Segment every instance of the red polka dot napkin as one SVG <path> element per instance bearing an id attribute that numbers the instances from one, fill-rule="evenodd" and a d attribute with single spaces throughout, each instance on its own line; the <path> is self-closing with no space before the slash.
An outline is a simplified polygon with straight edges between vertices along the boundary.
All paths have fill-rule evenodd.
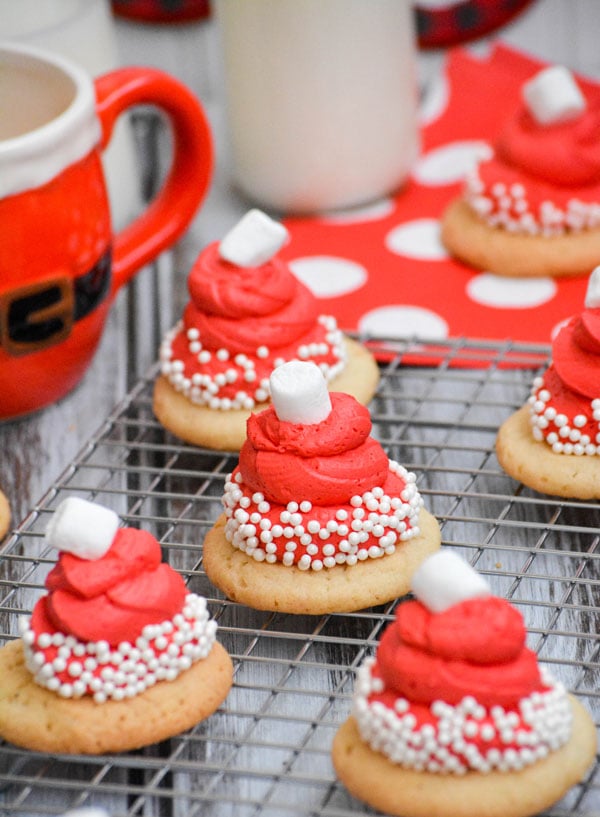
<path id="1" fill-rule="evenodd" d="M 567 280 L 502 278 L 466 266 L 448 256 L 439 240 L 439 219 L 448 202 L 460 192 L 464 173 L 482 142 L 493 139 L 500 125 L 516 105 L 522 83 L 544 65 L 536 60 L 498 43 L 486 58 L 479 58 L 463 49 L 450 50 L 444 71 L 425 100 L 421 113 L 422 153 L 405 188 L 393 196 L 360 209 L 327 217 L 285 218 L 292 239 L 282 252 L 296 273 L 322 301 L 322 311 L 335 315 L 342 329 L 364 331 L 374 335 L 433 340 L 462 337 L 480 340 L 509 340 L 547 344 L 557 325 L 582 308 L 588 278 Z"/>

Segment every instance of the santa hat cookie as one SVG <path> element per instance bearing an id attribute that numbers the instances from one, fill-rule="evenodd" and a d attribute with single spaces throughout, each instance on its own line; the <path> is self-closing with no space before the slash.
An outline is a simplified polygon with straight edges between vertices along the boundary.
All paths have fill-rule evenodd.
<path id="1" fill-rule="evenodd" d="M 507 473 L 535 490 L 553 495 L 579 499 L 600 499 L 600 267 L 596 267 L 590 277 L 583 310 L 567 322 L 552 340 L 552 362 L 545 372 L 534 379 L 528 403 L 508 418 L 500 427 L 496 443 L 498 461 Z"/>
<path id="2" fill-rule="evenodd" d="M 291 361 L 276 368 L 270 377 L 271 407 L 249 418 L 247 439 L 241 450 L 238 466 L 227 479 L 223 499 L 224 513 L 204 539 L 203 564 L 209 579 L 230 598 L 255 608 L 309 614 L 355 610 L 388 601 L 406 592 L 411 573 L 422 560 L 441 545 L 438 522 L 425 510 L 413 475 L 387 457 L 379 443 L 369 436 L 371 422 L 368 410 L 349 395 L 329 391 L 320 368 L 311 362 Z"/>
<path id="3" fill-rule="evenodd" d="M 402 817 L 481 817 L 523 817 L 537 813 L 561 798 L 582 777 L 596 755 L 595 723 L 584 708 L 537 661 L 536 655 L 525 646 L 526 633 L 521 614 L 505 600 L 493 595 L 487 583 L 455 553 L 446 549 L 427 558 L 413 575 L 412 586 L 417 598 L 399 605 L 394 622 L 385 630 L 375 657 L 366 660 L 357 675 L 352 714 L 335 735 L 332 755 L 337 774 L 353 795 L 385 813 Z"/>
<path id="4" fill-rule="evenodd" d="M 452 202 L 442 219 L 442 240 L 451 253 L 474 268 L 509 276 L 587 276 L 600 256 L 600 145 L 595 135 L 600 127 L 600 96 L 588 88 L 584 89 L 567 67 L 556 65 L 541 70 L 522 85 L 519 105 L 488 152 L 467 175 L 462 195 Z"/>
<path id="5" fill-rule="evenodd" d="M 0 735 L 10 742 L 42 752 L 95 754 L 132 749 L 163 740 L 189 728 L 212 713 L 226 697 L 232 682 L 232 661 L 216 639 L 216 623 L 209 618 L 205 599 L 188 591 L 181 576 L 161 560 L 161 548 L 155 537 L 144 531 L 122 526 L 115 511 L 77 497 L 69 497 L 58 506 L 45 532 L 48 543 L 59 551 L 58 561 L 46 578 L 47 593 L 38 600 L 31 616 L 20 621 L 21 637 L 0 648 L 0 668 L 4 690 L 0 702 Z"/>
<path id="6" fill-rule="evenodd" d="M 244 442 L 246 421 L 251 412 L 265 409 L 270 399 L 270 374 L 280 363 L 295 359 L 312 361 L 318 365 L 332 390 L 346 391 L 365 404 L 372 398 L 379 380 L 379 371 L 371 354 L 359 344 L 342 334 L 333 317 L 319 314 L 317 299 L 293 274 L 278 252 L 290 240 L 286 228 L 255 208 L 249 211 L 220 242 L 214 242 L 201 252 L 189 275 L 188 286 L 191 298 L 179 323 L 164 338 L 160 351 L 161 371 L 154 390 L 154 411 L 160 422 L 180 438 L 201 446 L 238 451 Z"/>

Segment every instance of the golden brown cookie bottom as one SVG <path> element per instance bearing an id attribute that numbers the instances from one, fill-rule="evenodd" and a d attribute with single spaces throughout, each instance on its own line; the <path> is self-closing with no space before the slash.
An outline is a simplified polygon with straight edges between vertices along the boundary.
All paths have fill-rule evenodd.
<path id="1" fill-rule="evenodd" d="M 207 658 L 196 662 L 173 682 L 161 681 L 138 696 L 122 702 L 110 701 L 99 705 L 91 698 L 65 699 L 35 683 L 25 665 L 22 642 L 18 639 L 6 644 L 0 651 L 0 736 L 13 744 L 33 750 L 59 754 L 98 754 L 131 750 L 155 743 L 183 732 L 214 712 L 226 697 L 232 684 L 232 662 L 226 650 L 216 641 Z"/>
<path id="2" fill-rule="evenodd" d="M 447 208 L 442 219 L 441 240 L 450 253 L 475 269 L 511 277 L 573 277 L 589 275 L 600 259 L 600 230 L 586 230 L 579 233 L 548 237 L 510 233 L 504 229 L 491 227 L 478 217 L 464 200 L 456 199 Z"/>
<path id="3" fill-rule="evenodd" d="M 568 743 L 542 760 L 520 771 L 483 773 L 471 772 L 461 775 L 428 773 L 402 768 L 371 748 L 361 739 L 355 719 L 351 717 L 340 727 L 333 740 L 332 759 L 337 775 L 352 795 L 387 814 L 403 817 L 509 817 L 526 817 L 537 813 L 558 800 L 583 776 L 595 758 L 597 737 L 593 720 L 577 700 L 571 696 L 574 718 L 573 735 Z"/>
<path id="4" fill-rule="evenodd" d="M 153 406 L 155 416 L 164 427 L 183 440 L 202 447 L 228 451 L 239 451 L 246 438 L 246 422 L 251 413 L 257 413 L 268 407 L 269 403 L 257 404 L 253 410 L 237 409 L 226 411 L 220 411 L 196 405 L 174 389 L 165 377 L 159 376 L 155 384 Z M 376 391 L 380 376 L 376 361 L 367 349 L 352 339 L 346 337 L 347 363 L 343 371 L 329 383 L 329 390 L 350 393 L 361 403 L 365 405 L 371 400 Z"/>
<path id="5" fill-rule="evenodd" d="M 6 534 L 9 528 L 11 516 L 8 501 L 5 495 L 0 490 L 0 539 L 2 539 Z"/>
<path id="6" fill-rule="evenodd" d="M 339 565 L 316 572 L 278 563 L 258 562 L 243 552 L 232 547 L 225 537 L 224 530 L 226 518 L 223 513 L 205 538 L 203 549 L 203 566 L 211 582 L 231 599 L 256 609 L 299 614 L 321 614 L 335 612 L 350 612 L 385 603 L 409 592 L 412 574 L 424 559 L 440 547 L 441 535 L 437 520 L 422 508 L 419 519 L 421 531 L 419 536 L 399 544 L 393 554 L 376 559 L 369 559 L 352 566 Z"/>
<path id="7" fill-rule="evenodd" d="M 506 420 L 500 427 L 496 442 L 496 454 L 501 467 L 511 476 L 531 488 L 542 493 L 574 499 L 600 499 L 600 460 L 597 456 L 585 455 L 579 456 L 554 453 L 546 442 L 536 441 L 532 436 L 529 406 L 525 405 Z"/>

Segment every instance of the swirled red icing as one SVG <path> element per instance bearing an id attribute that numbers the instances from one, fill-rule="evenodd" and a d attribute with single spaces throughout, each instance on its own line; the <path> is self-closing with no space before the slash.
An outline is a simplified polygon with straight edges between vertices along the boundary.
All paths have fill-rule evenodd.
<path id="1" fill-rule="evenodd" d="M 381 640 L 377 655 L 378 670 L 385 683 L 388 697 L 403 696 L 415 703 L 430 704 L 437 699 L 454 705 L 471 694 L 483 706 L 499 705 L 509 707 L 542 686 L 535 654 L 525 647 L 525 630 L 521 614 L 504 599 L 490 597 L 465 600 L 441 613 L 432 614 L 419 601 L 409 601 L 399 607 L 395 622 L 387 628 Z"/>
<path id="2" fill-rule="evenodd" d="M 162 372 L 175 388 L 195 403 L 216 408 L 251 408 L 269 398 L 269 375 L 279 363 L 294 359 L 312 360 L 321 367 L 327 379 L 335 377 L 343 367 L 345 350 L 342 336 L 333 317 L 319 315 L 317 300 L 307 287 L 293 275 L 287 264 L 277 256 L 260 266 L 242 268 L 220 258 L 218 242 L 213 242 L 202 252 L 190 272 L 188 283 L 191 299 L 184 311 L 182 322 L 164 339 L 161 349 Z"/>
<path id="3" fill-rule="evenodd" d="M 597 227 L 600 223 L 600 146 L 596 137 L 600 123 L 600 101 L 588 89 L 586 109 L 575 119 L 548 125 L 540 125 L 523 105 L 509 118 L 494 145 L 489 157 L 482 160 L 466 180 L 465 197 L 478 215 L 491 225 L 507 228 L 514 232 L 553 235 Z"/>
<path id="4" fill-rule="evenodd" d="M 600 125 L 600 108 L 589 103 L 587 109 L 574 120 L 547 125 L 540 125 L 529 112 L 523 108 L 507 121 L 496 142 L 495 151 L 499 161 L 553 185 L 575 188 L 598 184 L 600 172 L 600 150 L 597 136 Z"/>
<path id="5" fill-rule="evenodd" d="M 532 427 L 535 439 L 546 441 L 556 453 L 582 455 L 596 455 L 600 450 L 600 308 L 586 309 L 563 326 L 552 342 L 552 363 L 544 374 L 534 380 L 530 402 Z"/>
<path id="6" fill-rule="evenodd" d="M 245 484 L 253 491 L 261 491 L 267 500 L 283 504 L 301 497 L 314 504 L 325 505 L 348 502 L 353 495 L 362 493 L 386 482 L 389 468 L 388 458 L 378 442 L 369 436 L 371 422 L 368 409 L 347 394 L 332 393 L 332 410 L 326 419 L 315 425 L 294 424 L 280 421 L 272 407 L 250 417 L 247 424 L 248 437 L 240 452 L 239 467 Z"/>
<path id="7" fill-rule="evenodd" d="M 354 564 L 358 560 L 381 557 L 394 551 L 397 542 L 419 534 L 418 518 L 422 500 L 415 486 L 414 476 L 388 458 L 379 443 L 369 436 L 371 425 L 369 411 L 348 394 L 331 393 L 332 410 L 326 419 L 317 424 L 295 424 L 279 420 L 273 406 L 250 417 L 247 424 L 248 436 L 240 452 L 239 465 L 227 482 L 223 501 L 228 519 L 224 533 L 232 544 L 257 558 L 297 565 L 302 569 L 332 567 L 338 564 Z"/>
<path id="8" fill-rule="evenodd" d="M 304 285 L 292 275 L 285 263 L 277 257 L 258 267 L 241 268 L 219 258 L 217 243 L 212 243 L 200 256 L 190 273 L 188 284 L 191 300 L 184 313 L 184 325 L 198 328 L 204 347 L 216 349 L 224 347 L 232 353 L 255 354 L 258 340 L 269 347 L 287 346 L 308 333 L 315 327 L 318 315 L 317 300 Z"/>
<path id="9" fill-rule="evenodd" d="M 169 565 L 161 562 L 160 546 L 155 538 L 147 532 L 130 528 L 123 528 L 118 530 L 111 547 L 103 557 L 92 562 L 63 551 L 56 565 L 48 575 L 46 585 L 49 592 L 38 601 L 32 614 L 31 627 L 37 633 L 58 631 L 84 641 L 104 641 L 111 645 L 117 645 L 122 642 L 134 642 L 145 626 L 162 622 L 171 618 L 182 609 L 187 590 L 183 580 Z"/>

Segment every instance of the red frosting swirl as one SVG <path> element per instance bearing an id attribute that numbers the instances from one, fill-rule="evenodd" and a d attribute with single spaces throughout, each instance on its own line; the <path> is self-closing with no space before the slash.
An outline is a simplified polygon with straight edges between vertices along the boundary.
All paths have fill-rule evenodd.
<path id="1" fill-rule="evenodd" d="M 263 493 L 267 500 L 283 504 L 302 498 L 318 505 L 332 505 L 348 502 L 351 497 L 385 484 L 388 477 L 389 460 L 379 443 L 370 437 L 371 422 L 368 410 L 348 394 L 331 393 L 332 410 L 327 418 L 318 424 L 293 424 L 279 420 L 272 406 L 260 413 L 251 416 L 247 423 L 248 436 L 240 452 L 239 467 L 244 481 L 251 490 Z"/>
<path id="2" fill-rule="evenodd" d="M 114 646 L 126 641 L 134 643 L 146 625 L 160 623 L 171 618 L 182 609 L 186 593 L 184 581 L 169 565 L 161 562 L 160 545 L 149 532 L 126 528 L 119 529 L 108 551 L 102 558 L 92 561 L 82 559 L 70 553 L 62 552 L 56 565 L 48 575 L 45 583 L 49 593 L 38 601 L 33 612 L 31 625 L 36 633 L 57 631 L 74 636 L 82 641 L 105 641 Z"/>
<path id="3" fill-rule="evenodd" d="M 384 633 L 377 652 L 377 666 L 388 690 L 394 695 L 404 697 L 411 702 L 427 705 L 437 700 L 455 705 L 467 696 L 472 696 L 483 706 L 513 707 L 518 701 L 543 687 L 535 654 L 525 646 L 525 630 L 521 615 L 505 600 L 495 597 L 465 600 L 435 615 L 417 601 L 406 602 L 398 608 L 395 621 Z"/>
<path id="4" fill-rule="evenodd" d="M 192 300 L 184 310 L 184 325 L 199 330 L 203 346 L 209 349 L 225 348 L 234 353 L 255 354 L 259 344 L 270 348 L 287 346 L 310 332 L 317 322 L 318 312 L 316 297 L 291 273 L 286 263 L 276 257 L 258 267 L 240 268 L 220 258 L 217 243 L 212 243 L 201 253 L 189 276 L 188 285 Z"/>
<path id="5" fill-rule="evenodd" d="M 600 108 L 588 99 L 588 106 L 576 119 L 549 125 L 540 125 L 527 110 L 522 108 L 508 120 L 497 141 L 495 148 L 498 159 L 533 176 L 556 185 L 568 187 L 578 187 L 597 183 L 600 172 L 600 147 L 597 136 L 600 125 Z"/>
<path id="6" fill-rule="evenodd" d="M 552 344 L 552 353 L 553 367 L 560 381 L 569 389 L 591 399 L 600 396 L 600 309 L 585 310 L 579 315 L 572 318 L 559 332 Z"/>
<path id="7" fill-rule="evenodd" d="M 229 318 L 255 317 L 267 315 L 276 312 L 291 301 L 295 297 L 296 280 L 290 273 L 286 264 L 277 257 L 257 267 L 240 267 L 226 261 L 219 256 L 219 242 L 212 242 L 199 256 L 191 270 L 188 279 L 188 288 L 193 302 L 197 309 L 207 314 Z"/>

